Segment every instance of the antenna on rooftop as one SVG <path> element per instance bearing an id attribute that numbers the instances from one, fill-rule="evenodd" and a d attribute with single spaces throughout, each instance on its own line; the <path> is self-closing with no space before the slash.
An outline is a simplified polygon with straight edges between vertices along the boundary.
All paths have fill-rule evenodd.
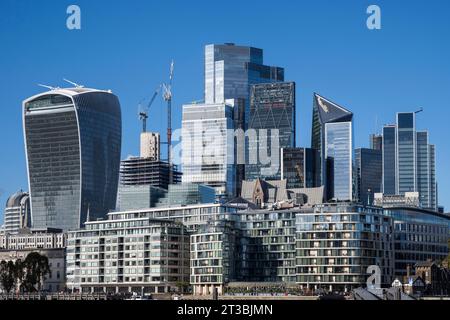
<path id="1" fill-rule="evenodd" d="M 422 106 L 421 108 L 420 106 L 419 110 L 415 111 L 414 113 L 416 114 L 424 111 Z"/>
<path id="2" fill-rule="evenodd" d="M 84 88 L 84 85 L 80 85 L 74 82 L 67 79 L 63 78 L 64 81 L 69 83 L 73 85 L 77 88 Z"/>
<path id="3" fill-rule="evenodd" d="M 47 85 L 41 84 L 37 84 L 38 86 L 46 88 L 51 90 L 55 90 L 59 89 L 59 87 L 55 87 Z"/>

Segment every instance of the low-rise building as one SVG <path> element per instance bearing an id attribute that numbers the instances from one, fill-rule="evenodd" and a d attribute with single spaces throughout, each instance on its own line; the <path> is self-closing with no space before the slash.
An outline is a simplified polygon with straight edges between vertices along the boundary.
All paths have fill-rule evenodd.
<path id="1" fill-rule="evenodd" d="M 393 273 L 393 228 L 392 219 L 384 214 L 382 208 L 368 208 L 352 204 L 326 204 L 309 207 L 278 210 L 247 210 L 228 215 L 222 221 L 213 221 L 191 236 L 191 280 L 195 294 L 210 294 L 215 287 L 222 293 L 229 282 L 270 283 L 278 283 L 284 286 L 306 288 L 333 290 L 347 290 L 365 284 L 367 277 L 367 266 L 376 265 L 381 268 L 383 284 L 390 284 Z"/>
<path id="2" fill-rule="evenodd" d="M 30 252 L 37 252 L 47 257 L 49 262 L 50 272 L 44 279 L 42 289 L 48 291 L 53 292 L 62 291 L 65 287 L 65 273 L 66 269 L 65 262 L 66 234 L 60 229 L 47 228 L 43 229 L 34 228 L 30 229 L 21 229 L 15 234 L 6 233 L 0 236 L 0 260 L 11 261 L 15 261 L 18 259 L 24 260 Z"/>
<path id="3" fill-rule="evenodd" d="M 312 211 L 299 213 L 296 217 L 297 229 L 297 283 L 306 288 L 321 289 L 333 291 L 347 291 L 365 284 L 368 276 L 367 268 L 372 265 L 379 266 L 381 273 L 381 284 L 388 286 L 392 281 L 394 264 L 393 245 L 393 219 L 383 213 L 383 209 L 374 207 L 366 207 L 359 205 L 341 203 L 315 206 Z"/>
<path id="4" fill-rule="evenodd" d="M 434 211 L 412 207 L 401 207 L 397 206 L 384 209 L 385 213 L 393 219 L 394 225 L 394 244 L 395 264 L 394 275 L 400 279 L 407 275 L 407 270 L 408 266 L 414 266 L 416 263 L 429 260 L 434 261 L 442 261 L 447 257 L 449 252 L 448 243 L 450 236 L 450 217 Z"/>
<path id="5" fill-rule="evenodd" d="M 391 195 L 380 193 L 375 193 L 374 196 L 373 205 L 385 208 L 396 207 L 402 206 L 405 207 L 412 207 L 419 208 L 420 204 L 419 193 L 417 192 L 405 192 L 404 195 Z"/>
<path id="6" fill-rule="evenodd" d="M 0 236 L 0 249 L 7 250 L 22 250 L 45 249 L 64 249 L 66 246 L 66 241 L 67 235 L 60 229 L 47 228 L 43 229 L 33 228 L 31 229 L 22 229 L 15 234 L 4 233 L 6 234 Z"/>
<path id="7" fill-rule="evenodd" d="M 57 292 L 61 291 L 65 289 L 65 248 L 56 248 L 34 249 L 29 249 L 12 249 L 10 250 L 0 249 L 0 261 L 12 261 L 14 262 L 19 259 L 24 261 L 28 255 L 33 252 L 36 252 L 47 257 L 49 265 L 50 272 L 45 276 L 43 280 L 41 289 L 45 291 L 52 292 Z"/>
<path id="8" fill-rule="evenodd" d="M 181 284 L 189 282 L 189 234 L 186 229 L 181 223 L 171 220 L 150 218 L 145 216 L 132 218 L 110 215 L 108 220 L 87 222 L 83 230 L 69 232 L 68 236 L 67 257 L 67 286 L 69 290 L 81 292 L 135 292 L 140 294 L 153 293 L 162 293 L 177 290 Z"/>

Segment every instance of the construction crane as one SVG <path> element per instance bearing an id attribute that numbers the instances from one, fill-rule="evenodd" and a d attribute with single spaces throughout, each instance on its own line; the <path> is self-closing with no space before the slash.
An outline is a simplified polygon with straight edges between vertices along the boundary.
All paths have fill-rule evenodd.
<path id="1" fill-rule="evenodd" d="M 149 102 L 145 108 L 142 108 L 141 102 L 139 103 L 138 110 L 139 120 L 143 121 L 142 122 L 142 132 L 146 132 L 147 131 L 146 127 L 146 123 L 148 118 L 148 113 L 150 108 L 154 101 L 156 97 L 159 93 L 161 89 L 161 85 L 157 87 L 152 97 Z"/>
<path id="2" fill-rule="evenodd" d="M 171 138 L 172 134 L 171 119 L 171 113 L 172 91 L 172 83 L 174 71 L 174 62 L 172 59 L 170 66 L 169 83 L 167 84 L 163 83 L 164 92 L 163 97 L 167 104 L 167 157 L 169 165 L 169 184 L 173 184 L 172 156 L 171 158 Z"/>

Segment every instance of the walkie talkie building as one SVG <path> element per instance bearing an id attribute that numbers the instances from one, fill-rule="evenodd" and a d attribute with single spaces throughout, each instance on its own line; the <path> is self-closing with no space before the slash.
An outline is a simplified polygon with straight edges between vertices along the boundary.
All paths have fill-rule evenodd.
<path id="1" fill-rule="evenodd" d="M 117 193 L 121 146 L 121 112 L 118 98 L 110 92 L 77 87 L 65 89 L 56 89 L 33 96 L 23 102 L 23 120 L 33 228 L 52 227 L 67 230 L 81 228 L 86 221 L 106 217 L 107 212 L 115 208 Z"/>

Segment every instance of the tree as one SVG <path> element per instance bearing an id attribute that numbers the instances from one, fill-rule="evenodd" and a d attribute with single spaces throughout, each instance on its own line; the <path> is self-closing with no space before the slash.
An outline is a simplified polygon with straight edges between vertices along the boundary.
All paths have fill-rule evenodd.
<path id="1" fill-rule="evenodd" d="M 186 292 L 189 287 L 189 282 L 183 281 L 178 281 L 176 282 L 176 286 L 177 288 L 179 293 L 183 293 L 182 294 Z"/>
<path id="2" fill-rule="evenodd" d="M 50 273 L 50 269 L 47 257 L 37 252 L 32 252 L 28 254 L 23 263 L 24 269 L 24 279 L 22 283 L 24 289 L 29 292 L 36 291 L 36 284 L 39 292 L 41 289 L 42 282 L 46 275 Z"/>
<path id="3" fill-rule="evenodd" d="M 9 294 L 14 287 L 15 283 L 14 270 L 15 269 L 14 262 L 10 261 L 4 261 L 4 260 L 0 262 L 0 281 L 2 286 L 5 291 Z"/>
<path id="4" fill-rule="evenodd" d="M 14 273 L 15 283 L 20 287 L 22 284 L 24 280 L 25 274 L 24 266 L 24 262 L 20 259 L 19 259 L 15 261 L 14 268 Z"/>

